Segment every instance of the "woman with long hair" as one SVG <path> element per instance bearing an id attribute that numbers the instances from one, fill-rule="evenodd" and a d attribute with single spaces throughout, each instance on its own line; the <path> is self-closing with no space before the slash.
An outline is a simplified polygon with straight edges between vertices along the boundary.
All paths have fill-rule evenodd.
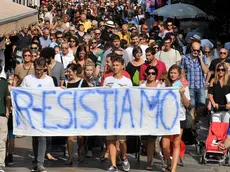
<path id="1" fill-rule="evenodd" d="M 147 79 L 144 83 L 139 86 L 141 87 L 149 87 L 154 88 L 161 87 L 161 85 L 159 81 L 157 81 L 158 69 L 154 66 L 150 66 L 146 68 L 145 72 L 147 77 L 146 79 Z M 153 155 L 154 151 L 154 146 L 156 138 L 156 136 L 141 136 L 141 140 L 142 139 L 147 151 L 147 164 L 146 168 L 147 170 L 151 170 L 153 169 L 152 164 Z"/>
<path id="2" fill-rule="evenodd" d="M 225 116 L 229 108 L 227 106 L 226 108 L 227 101 L 225 96 L 230 93 L 229 77 L 228 72 L 228 68 L 226 63 L 222 62 L 218 64 L 217 65 L 215 71 L 215 77 L 211 80 L 208 92 L 208 97 L 212 105 L 213 109 L 216 114 L 215 116 Z"/>
<path id="3" fill-rule="evenodd" d="M 87 49 L 86 49 L 85 45 L 80 45 L 77 49 L 76 53 L 75 58 L 73 61 L 74 64 L 80 64 L 83 69 L 84 64 L 88 61 L 91 61 L 88 57 Z"/>
<path id="4" fill-rule="evenodd" d="M 72 63 L 67 66 L 66 72 L 68 81 L 67 82 L 67 89 L 70 88 L 76 88 L 89 87 L 89 86 L 86 80 L 84 80 L 81 76 L 82 72 L 82 68 L 80 64 L 74 64 Z M 67 140 L 67 151 L 68 149 L 69 158 L 66 163 L 68 165 L 72 165 L 73 161 L 73 153 L 74 141 L 75 137 L 73 136 L 69 136 Z M 78 159 L 79 161 L 83 161 L 84 155 L 84 147 L 85 137 L 81 136 L 79 136 L 77 137 L 78 149 Z"/>
<path id="5" fill-rule="evenodd" d="M 76 54 L 77 48 L 79 43 L 78 38 L 75 36 L 70 36 L 69 40 L 70 48 L 73 53 L 74 57 Z"/>
<path id="6" fill-rule="evenodd" d="M 172 136 L 170 135 L 163 136 L 162 141 L 163 152 L 166 160 L 167 162 L 167 166 L 165 170 L 164 168 L 164 171 L 169 172 L 176 172 L 177 164 L 179 160 L 180 150 L 180 145 L 181 139 L 183 132 L 184 127 L 185 129 L 186 111 L 185 107 L 189 107 L 190 101 L 190 96 L 188 86 L 183 85 L 180 80 L 181 72 L 181 70 L 179 66 L 175 64 L 170 67 L 168 73 L 169 86 L 172 86 L 180 88 L 179 89 L 181 99 L 179 112 L 180 128 L 180 134 L 174 135 L 173 136 L 173 148 L 172 161 L 171 163 L 170 152 L 170 140 Z"/>

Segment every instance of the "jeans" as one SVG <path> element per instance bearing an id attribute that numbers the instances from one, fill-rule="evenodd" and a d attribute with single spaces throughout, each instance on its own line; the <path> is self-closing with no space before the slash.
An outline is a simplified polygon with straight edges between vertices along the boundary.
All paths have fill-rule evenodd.
<path id="1" fill-rule="evenodd" d="M 191 110 L 192 108 L 196 108 L 197 105 L 205 105 L 206 103 L 205 88 L 204 86 L 204 88 L 196 89 L 189 89 L 190 95 L 190 106 Z"/>
<path id="2" fill-rule="evenodd" d="M 0 116 L 0 167 L 5 167 L 5 163 L 6 149 L 6 145 L 8 130 L 7 123 L 8 121 L 6 117 L 4 117 Z"/>
<path id="3" fill-rule="evenodd" d="M 34 155 L 34 159 L 37 164 L 43 165 L 46 151 L 46 138 L 44 137 L 32 137 L 32 143 Z"/>

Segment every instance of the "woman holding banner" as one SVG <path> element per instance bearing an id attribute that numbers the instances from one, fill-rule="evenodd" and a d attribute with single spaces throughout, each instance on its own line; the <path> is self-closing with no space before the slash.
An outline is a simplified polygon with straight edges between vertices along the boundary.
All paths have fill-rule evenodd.
<path id="1" fill-rule="evenodd" d="M 67 83 L 67 88 L 74 88 L 89 87 L 87 81 L 80 77 L 82 74 L 83 69 L 82 68 L 80 64 L 75 64 L 73 63 L 68 65 L 66 70 L 68 82 Z M 72 162 L 73 154 L 74 141 L 75 137 L 73 136 L 69 136 L 67 140 L 67 149 L 69 156 L 69 157 L 68 161 L 64 164 L 68 165 L 72 165 L 73 161 Z M 77 137 L 78 149 L 78 159 L 80 162 L 83 161 L 84 155 L 84 147 L 85 139 L 83 136 L 79 136 Z"/>
<path id="2" fill-rule="evenodd" d="M 165 170 L 164 168 L 164 171 L 169 172 L 176 172 L 177 164 L 179 160 L 180 150 L 180 145 L 181 139 L 183 132 L 183 128 L 185 128 L 186 112 L 185 106 L 186 107 L 188 107 L 190 103 L 190 96 L 188 87 L 181 83 L 180 78 L 181 74 L 181 70 L 178 65 L 175 64 L 170 67 L 168 72 L 169 86 L 179 87 L 179 90 L 181 98 L 180 108 L 179 113 L 180 111 L 179 117 L 180 121 L 180 125 L 181 131 L 180 129 L 180 134 L 176 135 L 173 136 L 173 148 L 172 163 L 171 165 L 170 150 L 170 137 L 172 136 L 163 136 L 162 144 L 164 156 L 167 161 L 167 166 Z"/>
<path id="3" fill-rule="evenodd" d="M 157 67 L 153 66 L 150 66 L 146 68 L 145 72 L 147 77 L 147 81 L 140 85 L 142 87 L 161 87 L 161 83 L 156 80 L 156 76 L 158 75 L 158 71 Z M 152 162 L 154 150 L 154 146 L 156 138 L 156 136 L 142 136 L 141 138 L 146 146 L 147 150 L 147 165 L 146 169 L 148 170 L 152 170 Z"/>

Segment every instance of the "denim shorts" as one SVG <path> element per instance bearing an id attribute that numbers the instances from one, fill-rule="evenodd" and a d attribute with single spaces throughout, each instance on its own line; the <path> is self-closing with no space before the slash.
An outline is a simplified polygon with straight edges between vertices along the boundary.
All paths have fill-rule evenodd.
<path id="1" fill-rule="evenodd" d="M 198 89 L 189 89 L 190 95 L 190 108 L 194 108 L 199 105 L 204 105 L 206 104 L 206 100 L 205 87 L 204 88 Z"/>

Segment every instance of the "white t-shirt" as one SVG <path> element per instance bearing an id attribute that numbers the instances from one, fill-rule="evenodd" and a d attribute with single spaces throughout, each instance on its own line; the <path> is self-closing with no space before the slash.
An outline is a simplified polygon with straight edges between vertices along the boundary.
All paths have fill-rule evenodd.
<path id="1" fill-rule="evenodd" d="M 123 75 L 121 79 L 114 78 L 113 76 L 108 76 L 110 77 L 106 77 L 104 81 L 104 85 L 102 86 L 114 88 L 127 87 L 131 87 L 133 86 L 132 81 L 128 78 L 124 76 Z"/>
<path id="2" fill-rule="evenodd" d="M 45 78 L 41 79 L 39 79 L 33 74 L 29 74 L 31 75 L 27 75 L 23 80 L 21 84 L 21 87 L 39 88 L 50 88 L 55 87 L 52 77 L 51 77 L 47 75 L 46 74 Z"/>
<path id="3" fill-rule="evenodd" d="M 175 64 L 179 61 L 181 61 L 181 56 L 180 54 L 177 50 L 173 49 L 169 50 L 171 51 L 164 52 L 166 51 L 161 51 L 157 52 L 155 56 L 156 58 L 157 59 L 165 63 L 167 71 L 168 71 L 171 66 Z"/>
<path id="4" fill-rule="evenodd" d="M 63 64 L 64 68 L 65 70 L 67 66 L 67 65 L 71 63 L 72 63 L 72 62 L 74 59 L 73 53 L 71 52 L 70 51 L 67 55 L 63 55 L 62 53 L 62 61 L 61 59 L 61 55 L 60 54 L 56 54 L 54 59 L 59 62 Z M 63 59 L 63 63 L 62 62 Z"/>
<path id="5" fill-rule="evenodd" d="M 158 83 L 157 87 L 152 87 L 155 88 L 159 88 L 164 86 L 162 85 L 161 84 L 158 80 L 156 82 Z M 147 81 L 143 83 L 139 86 L 142 87 L 148 87 L 146 85 Z"/>

